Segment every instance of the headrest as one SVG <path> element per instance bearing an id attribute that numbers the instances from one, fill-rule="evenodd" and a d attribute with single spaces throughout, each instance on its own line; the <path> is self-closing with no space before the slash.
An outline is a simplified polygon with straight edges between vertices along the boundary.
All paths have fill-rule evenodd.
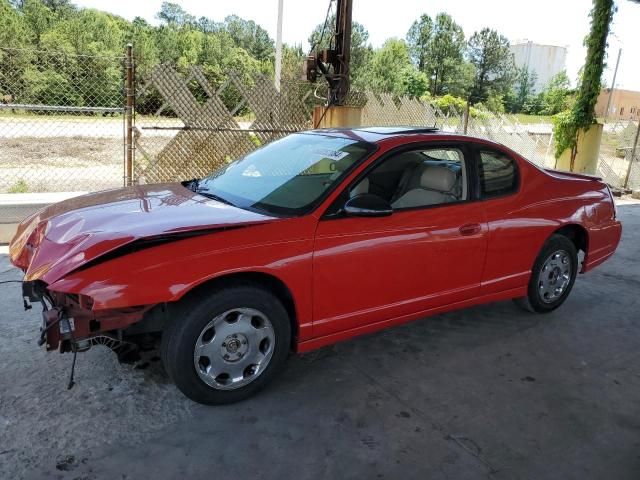
<path id="1" fill-rule="evenodd" d="M 369 181 L 366 177 L 363 179 L 351 190 L 350 195 L 351 199 L 357 195 L 367 193 L 369 192 Z"/>
<path id="2" fill-rule="evenodd" d="M 420 178 L 420 186 L 423 188 L 443 192 L 449 192 L 454 187 L 456 180 L 456 175 L 453 171 L 446 167 L 438 166 L 428 166 L 423 171 Z"/>

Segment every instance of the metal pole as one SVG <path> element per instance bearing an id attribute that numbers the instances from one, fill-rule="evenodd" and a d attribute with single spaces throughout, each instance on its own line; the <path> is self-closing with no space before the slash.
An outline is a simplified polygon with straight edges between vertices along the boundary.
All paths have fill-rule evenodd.
<path id="1" fill-rule="evenodd" d="M 276 43 L 275 64 L 275 88 L 280 92 L 281 84 L 282 55 L 282 32 L 283 10 L 283 0 L 278 0 L 278 8 L 277 31 Z"/>
<path id="2" fill-rule="evenodd" d="M 463 115 L 463 134 L 467 135 L 468 126 L 470 111 L 470 103 L 468 99 L 467 101 Z"/>
<path id="3" fill-rule="evenodd" d="M 606 123 L 610 109 L 611 101 L 612 101 L 612 97 L 615 87 L 616 78 L 618 70 L 621 54 L 622 49 L 620 47 L 618 54 L 616 64 L 612 81 L 611 88 L 609 94 L 606 108 L 604 116 L 604 121 L 602 122 L 606 124 Z"/>
<path id="4" fill-rule="evenodd" d="M 333 84 L 329 90 L 328 105 L 343 105 L 350 89 L 350 79 L 351 75 L 350 70 L 351 46 L 352 20 L 352 14 L 353 0 L 337 0 L 336 9 L 336 26 L 335 36 L 336 54 L 333 60 L 334 72 L 337 82 Z"/>
<path id="5" fill-rule="evenodd" d="M 125 186 L 129 186 L 133 184 L 133 158 L 134 154 L 133 137 L 133 123 L 134 91 L 134 69 L 133 48 L 132 44 L 128 44 L 126 48 L 125 71 L 126 69 L 125 84 L 126 105 L 125 110 Z"/>
<path id="6" fill-rule="evenodd" d="M 624 183 L 624 189 L 628 189 L 628 184 L 637 148 L 640 135 L 640 120 L 639 118 L 638 126 L 635 137 L 627 170 Z"/>

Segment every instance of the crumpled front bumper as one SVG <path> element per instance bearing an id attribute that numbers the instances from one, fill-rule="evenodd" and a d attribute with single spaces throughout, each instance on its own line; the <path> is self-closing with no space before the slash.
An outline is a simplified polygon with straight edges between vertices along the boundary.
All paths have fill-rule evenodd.
<path id="1" fill-rule="evenodd" d="M 69 315 L 69 311 L 65 305 L 56 305 L 56 296 L 49 293 L 42 282 L 34 281 L 24 281 L 22 284 L 22 291 L 25 308 L 30 309 L 32 303 L 38 303 L 42 305 L 42 323 L 40 329 L 40 336 L 38 343 L 40 346 L 45 345 L 47 351 L 59 350 L 62 352 L 69 351 L 71 346 L 71 342 L 75 340 L 77 334 L 81 338 L 89 334 L 88 328 L 81 328 L 89 325 L 89 321 L 90 313 L 88 312 L 84 315 L 80 324 L 80 331 L 76 331 L 76 319 Z"/>
<path id="2" fill-rule="evenodd" d="M 42 305 L 42 323 L 40 333 L 39 345 L 45 345 L 48 351 L 59 350 L 61 353 L 71 351 L 93 337 L 124 329 L 141 320 L 152 305 L 109 310 L 92 311 L 93 302 L 91 298 L 81 295 L 66 294 L 49 290 L 44 282 L 36 281 L 24 281 L 22 285 L 22 292 L 25 303 L 25 308 L 31 308 L 30 303 Z"/>

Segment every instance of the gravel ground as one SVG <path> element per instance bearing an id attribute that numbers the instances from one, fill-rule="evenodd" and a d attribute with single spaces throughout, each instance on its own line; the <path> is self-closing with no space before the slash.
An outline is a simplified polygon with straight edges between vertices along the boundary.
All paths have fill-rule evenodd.
<path id="1" fill-rule="evenodd" d="M 295 478 L 514 479 L 637 479 L 640 468 L 640 325 L 638 319 L 640 276 L 640 204 L 618 207 L 624 226 L 623 240 L 614 258 L 578 280 L 564 307 L 546 316 L 523 313 L 508 301 L 436 316 L 290 359 L 284 373 L 271 387 L 248 401 L 225 407 L 205 407 L 186 401 L 168 381 L 157 360 L 150 356 L 139 368 L 119 365 L 111 353 L 100 347 L 78 356 L 76 387 L 65 389 L 72 356 L 45 353 L 36 346 L 39 312 L 22 310 L 18 284 L 0 285 L 0 356 L 0 478 L 124 478 Z M 0 249 L 0 281 L 20 278 Z"/>
<path id="2" fill-rule="evenodd" d="M 78 357 L 76 372 L 76 386 L 70 390 L 66 389 L 72 359 L 70 355 L 48 354 L 37 346 L 39 312 L 37 306 L 25 313 L 21 306 L 19 284 L 0 285 L 3 309 L 0 315 L 0 356 L 3 366 L 0 372 L 0 478 L 29 478 L 29 473 L 45 464 L 64 463 L 71 455 L 79 462 L 84 458 L 75 452 L 97 452 L 105 445 L 118 441 L 137 442 L 159 429 L 189 414 L 193 406 L 170 384 L 157 358 L 150 356 L 136 366 L 120 365 L 113 354 L 105 347 L 98 347 Z M 0 281 L 20 279 L 19 271 L 10 268 L 6 254 L 0 256 Z"/>

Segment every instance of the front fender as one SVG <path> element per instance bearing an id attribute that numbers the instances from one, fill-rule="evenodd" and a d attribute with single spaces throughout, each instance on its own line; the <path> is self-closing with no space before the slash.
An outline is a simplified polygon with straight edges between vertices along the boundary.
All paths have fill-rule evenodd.
<path id="1" fill-rule="evenodd" d="M 290 240 L 282 240 L 282 235 L 266 224 L 248 229 L 233 230 L 184 239 L 143 249 L 97 263 L 85 268 L 79 269 L 50 284 L 48 289 L 56 292 L 91 296 L 94 311 L 123 308 L 177 301 L 194 288 L 208 281 L 225 275 L 243 272 L 259 272 L 274 276 L 287 286 L 293 295 L 299 320 L 311 320 L 311 268 L 313 241 L 311 235 L 299 235 Z"/>

